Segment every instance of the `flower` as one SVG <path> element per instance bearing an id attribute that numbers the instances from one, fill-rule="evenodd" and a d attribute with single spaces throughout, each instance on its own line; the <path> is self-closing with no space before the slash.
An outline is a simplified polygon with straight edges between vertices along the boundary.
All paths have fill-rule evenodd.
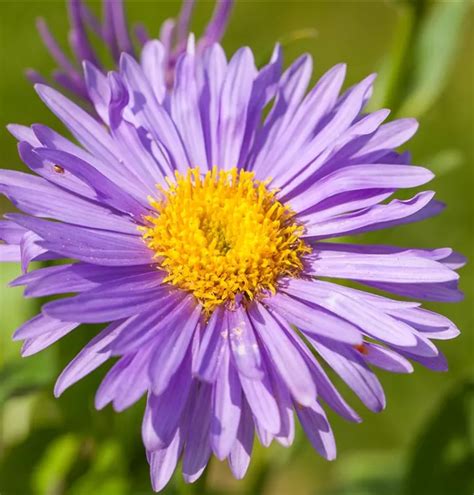
<path id="1" fill-rule="evenodd" d="M 169 89 L 159 67 L 166 48 L 158 41 L 146 42 L 140 64 L 130 54 L 122 54 L 120 68 L 98 84 L 85 67 L 88 93 L 104 122 L 100 123 L 53 88 L 37 85 L 39 96 L 72 133 L 78 145 L 43 125 L 9 127 L 18 140 L 21 158 L 37 176 L 5 170 L 0 173 L 0 189 L 23 213 L 8 214 L 1 226 L 0 258 L 21 262 L 25 273 L 11 284 L 25 286 L 26 297 L 72 294 L 44 304 L 41 313 L 17 329 L 14 338 L 24 340 L 23 355 L 35 354 L 83 324 L 108 323 L 62 372 L 54 388 L 56 396 L 113 356 L 119 359 L 105 377 L 96 395 L 97 409 L 110 403 L 120 412 L 147 394 L 142 431 L 155 491 L 164 488 L 181 457 L 184 480 L 192 483 L 202 474 L 212 453 L 228 462 L 235 477 L 243 477 L 249 464 L 255 432 L 265 447 L 274 440 L 288 447 L 294 438 L 294 412 L 315 449 L 328 460 L 336 456 L 335 440 L 323 407 L 324 403 L 349 421 L 361 421 L 357 413 L 346 403 L 320 363 L 324 360 L 373 412 L 385 408 L 385 395 L 373 367 L 400 373 L 412 372 L 412 360 L 434 370 L 446 370 L 446 361 L 431 340 L 453 338 L 460 332 L 451 321 L 413 301 L 458 301 L 457 270 L 465 260 L 449 248 L 427 249 L 346 243 L 339 238 L 417 221 L 437 214 L 443 207 L 428 190 L 403 201 L 392 196 L 400 189 L 419 187 L 434 177 L 428 169 L 410 164 L 410 154 L 394 151 L 414 134 L 418 125 L 410 118 L 384 123 L 389 111 L 364 112 L 374 79 L 372 75 L 340 94 L 346 66 L 332 67 L 308 93 L 312 67 L 310 56 L 302 56 L 282 73 L 281 49 L 277 46 L 268 64 L 257 70 L 250 48 L 239 49 L 228 62 L 219 44 L 210 46 L 197 58 L 192 36 L 185 52 L 178 58 L 173 88 Z M 26 273 L 31 260 L 70 260 Z M 401 300 L 374 293 L 370 289 L 405 297 Z M 337 279 L 352 281 L 358 288 L 337 284 Z"/>
<path id="2" fill-rule="evenodd" d="M 117 64 L 122 52 L 135 56 L 136 50 L 126 17 L 123 0 L 102 0 L 103 18 L 102 23 L 82 0 L 66 0 L 70 19 L 69 41 L 75 60 L 70 60 L 51 33 L 45 20 L 41 17 L 37 21 L 37 28 L 44 44 L 58 65 L 52 76 L 56 83 L 77 97 L 87 102 L 91 99 L 81 66 L 84 63 L 92 64 L 94 70 L 90 69 L 88 76 L 101 80 L 105 71 L 99 52 L 90 41 L 89 32 L 94 34 L 97 39 L 104 44 L 111 57 Z M 174 69 L 178 57 L 185 51 L 195 0 L 184 0 L 178 19 L 167 19 L 161 26 L 160 37 L 163 47 L 163 52 L 157 63 L 165 71 L 168 84 L 172 86 Z M 197 47 L 199 53 L 222 38 L 233 6 L 233 0 L 217 0 L 214 12 Z M 140 46 L 144 45 L 150 38 L 144 25 L 136 24 L 133 28 L 133 32 Z M 33 69 L 29 69 L 26 74 L 32 83 L 46 83 L 46 79 Z"/>

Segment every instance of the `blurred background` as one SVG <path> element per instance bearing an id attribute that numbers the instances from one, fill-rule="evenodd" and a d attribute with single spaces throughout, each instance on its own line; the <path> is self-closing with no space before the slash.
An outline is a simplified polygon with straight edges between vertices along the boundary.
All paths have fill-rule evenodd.
<path id="1" fill-rule="evenodd" d="M 337 62 L 348 62 L 348 86 L 374 71 L 379 73 L 372 108 L 390 107 L 394 116 L 417 116 L 422 126 L 409 147 L 417 164 L 428 165 L 438 176 L 430 185 L 449 206 L 441 216 L 424 222 L 366 236 L 366 241 L 414 247 L 452 247 L 469 256 L 474 252 L 474 162 L 474 19 L 471 2 L 333 1 L 271 1 L 238 1 L 223 44 L 229 54 L 243 44 L 252 46 L 259 64 L 268 58 L 275 40 L 284 43 L 286 64 L 306 50 L 315 57 L 315 79 Z M 207 474 L 207 489 L 184 485 L 178 473 L 165 493 L 350 495 L 471 495 L 474 491 L 474 352 L 473 310 L 474 274 L 472 263 L 462 270 L 462 287 L 466 294 L 464 303 L 427 305 L 451 318 L 463 332 L 458 339 L 439 343 L 451 366 L 448 373 L 434 373 L 415 365 L 414 375 L 379 374 L 387 394 L 387 410 L 377 415 L 366 411 L 340 382 L 341 391 L 364 418 L 363 424 L 350 424 L 330 413 L 338 445 L 338 459 L 331 464 L 317 456 L 299 431 L 294 447 L 288 450 L 276 445 L 268 449 L 257 447 L 246 479 L 235 482 L 225 464 L 213 459 Z M 105 366 L 70 389 L 57 401 L 52 394 L 54 382 L 63 367 L 97 331 L 90 327 L 75 331 L 50 349 L 29 358 L 20 359 L 20 345 L 11 341 L 13 329 L 38 311 L 38 302 L 23 299 L 21 289 L 6 289 L 7 282 L 20 274 L 16 265 L 0 265 L 0 494 L 5 495 L 143 495 L 151 493 L 146 458 L 139 434 L 144 401 L 117 415 L 109 408 L 98 413 L 93 406 L 93 394 L 106 370 Z M 54 64 L 41 44 L 33 23 L 38 16 L 44 16 L 60 41 L 66 42 L 67 18 L 63 1 L 0 1 L 0 167 L 24 169 L 16 153 L 16 143 L 4 127 L 11 122 L 26 124 L 42 122 L 61 130 L 60 123 L 43 107 L 22 72 L 28 66 L 48 74 Z M 177 14 L 180 2 L 126 1 L 130 21 L 141 21 L 156 35 L 163 19 Z M 193 20 L 195 32 L 200 33 L 213 7 L 212 1 L 199 3 Z M 0 213 L 8 212 L 8 203 L 0 198 Z M 92 9 L 99 9 L 98 3 L 91 2 Z"/>

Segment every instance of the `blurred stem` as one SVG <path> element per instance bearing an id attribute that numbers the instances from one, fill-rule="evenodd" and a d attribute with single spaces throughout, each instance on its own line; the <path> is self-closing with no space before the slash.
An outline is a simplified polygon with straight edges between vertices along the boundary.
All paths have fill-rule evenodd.
<path id="1" fill-rule="evenodd" d="M 418 34 L 428 8 L 428 4 L 427 0 L 410 0 L 396 5 L 399 10 L 399 18 L 389 58 L 386 60 L 382 69 L 383 77 L 385 77 L 385 86 L 381 95 L 372 102 L 373 106 L 378 108 L 382 107 L 391 108 L 393 113 L 396 114 L 403 103 L 405 89 L 410 81 L 410 74 L 413 68 L 413 47 L 415 46 Z"/>

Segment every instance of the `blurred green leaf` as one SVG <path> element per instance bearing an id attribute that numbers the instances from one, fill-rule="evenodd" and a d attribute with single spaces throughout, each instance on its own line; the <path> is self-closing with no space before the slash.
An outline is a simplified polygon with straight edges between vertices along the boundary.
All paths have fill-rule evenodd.
<path id="1" fill-rule="evenodd" d="M 31 432 L 25 440 L 12 448 L 0 453 L 0 493 L 7 495 L 11 494 L 32 495 L 32 479 L 34 468 L 36 464 L 46 451 L 48 446 L 62 432 L 57 428 L 43 428 Z"/>
<path id="2" fill-rule="evenodd" d="M 414 444 L 414 450 L 406 480 L 405 495 L 418 495 L 425 493 L 432 495 L 461 494 L 472 494 L 474 490 L 474 445 L 473 441 L 474 389 L 474 381 L 469 381 L 458 387 L 444 399 L 439 409 L 426 426 L 423 432 Z"/>
<path id="3" fill-rule="evenodd" d="M 56 374 L 56 363 L 54 357 L 54 350 L 48 350 L 33 357 L 18 360 L 8 364 L 0 370 L 0 405 L 10 397 L 27 394 L 37 390 L 50 383 Z"/>
<path id="4" fill-rule="evenodd" d="M 381 451 L 377 452 L 360 450 L 346 456 L 335 465 L 335 476 L 338 481 L 338 487 L 335 491 L 331 491 L 326 495 L 392 495 L 399 494 L 400 490 L 402 475 L 402 457 L 400 451 Z"/>
<path id="5" fill-rule="evenodd" d="M 72 483 L 71 488 L 67 491 L 68 495 L 87 495 L 95 493 L 102 495 L 127 495 L 131 493 L 126 469 L 125 454 L 119 443 L 110 440 L 98 446 L 96 452 L 91 451 L 91 465 L 85 474 Z M 89 448 L 94 446 L 89 444 Z"/>
<path id="6" fill-rule="evenodd" d="M 424 161 L 431 171 L 437 176 L 441 176 L 452 172 L 461 167 L 464 162 L 464 157 L 461 151 L 454 149 L 447 149 L 439 152 L 433 156 Z"/>
<path id="7" fill-rule="evenodd" d="M 8 283 L 15 278 L 21 275 L 21 270 L 19 264 L 13 263 L 0 263 L 0 309 L 1 321 L 0 346 L 0 367 L 13 360 L 17 359 L 20 344 L 12 341 L 10 336 L 16 328 L 39 310 L 39 301 L 32 299 L 25 299 L 23 295 L 23 291 L 21 287 L 11 288 L 8 287 Z"/>
<path id="8" fill-rule="evenodd" d="M 376 93 L 371 103 L 372 108 L 384 106 L 389 107 L 398 114 L 419 117 L 432 106 L 445 86 L 454 63 L 457 49 L 464 32 L 463 25 L 471 3 L 464 0 L 431 3 L 424 0 L 408 2 L 397 2 L 396 7 L 398 14 L 398 23 L 390 52 L 382 62 Z"/>
<path id="9" fill-rule="evenodd" d="M 81 442 L 80 438 L 71 434 L 60 436 L 52 442 L 51 442 L 43 456 L 34 469 L 33 480 L 33 485 L 36 492 L 46 495 L 54 495 L 63 492 L 67 476 L 79 453 Z"/>
<path id="10" fill-rule="evenodd" d="M 451 71 L 460 39 L 463 34 L 463 22 L 470 6 L 470 2 L 459 0 L 450 2 L 436 2 L 423 22 L 413 48 L 413 68 L 399 112 L 404 115 L 418 116 L 425 112 L 435 101 L 445 86 Z"/>

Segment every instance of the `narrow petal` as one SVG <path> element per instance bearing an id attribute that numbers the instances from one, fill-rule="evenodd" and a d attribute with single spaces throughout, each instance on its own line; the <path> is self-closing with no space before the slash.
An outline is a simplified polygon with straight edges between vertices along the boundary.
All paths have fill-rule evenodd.
<path id="1" fill-rule="evenodd" d="M 311 342 L 317 351 L 325 360 L 358 396 L 367 408 L 375 412 L 379 412 L 385 408 L 385 396 L 381 385 L 374 373 L 368 368 L 357 351 L 341 344 L 331 343 L 323 343 L 312 340 Z"/>
<path id="2" fill-rule="evenodd" d="M 327 282 L 317 281 L 305 281 L 293 279 L 289 281 L 286 291 L 294 296 L 318 305 L 356 325 L 363 330 L 370 336 L 392 344 L 403 346 L 411 346 L 416 344 L 416 338 L 413 334 L 412 328 L 394 319 L 382 311 L 358 298 L 349 296 L 342 291 L 338 291 L 338 286 Z"/>
<path id="3" fill-rule="evenodd" d="M 237 372 L 230 356 L 230 349 L 227 347 L 223 357 L 220 370 L 213 388 L 212 408 L 213 410 L 211 422 L 210 439 L 213 450 L 216 456 L 221 460 L 225 459 L 229 454 L 236 439 L 240 421 L 241 411 L 242 391 Z"/>
<path id="4" fill-rule="evenodd" d="M 372 343 L 365 343 L 363 345 L 361 354 L 366 363 L 394 373 L 409 373 L 413 372 L 413 367 L 409 361 L 399 354 L 388 349 L 380 345 Z"/>
<path id="5" fill-rule="evenodd" d="M 211 418 L 210 410 L 209 406 L 211 399 L 212 386 L 203 382 L 200 386 L 196 400 L 190 420 L 188 435 L 186 441 L 186 447 L 184 452 L 182 469 L 185 482 L 192 483 L 199 478 L 207 465 L 211 452 L 209 437 Z"/>
<path id="6" fill-rule="evenodd" d="M 89 342 L 66 367 L 58 378 L 54 388 L 54 394 L 57 398 L 68 388 L 90 373 L 108 360 L 111 353 L 103 352 L 103 348 L 114 338 L 120 330 L 119 324 L 112 324 L 107 327 Z"/>
<path id="7" fill-rule="evenodd" d="M 126 267 L 111 267 L 96 265 L 85 263 L 77 263 L 54 266 L 38 269 L 14 280 L 14 285 L 26 285 L 25 293 L 25 297 L 42 297 L 57 294 L 78 293 L 87 291 L 95 288 L 104 283 L 113 281 L 118 282 L 123 280 L 126 281 L 128 277 L 143 274 L 150 271 L 149 267 L 138 266 Z"/>
<path id="8" fill-rule="evenodd" d="M 254 425 L 251 412 L 248 404 L 244 401 L 242 404 L 242 412 L 237 437 L 231 450 L 228 459 L 229 466 L 235 478 L 240 479 L 244 477 L 250 463 L 254 437 Z"/>
<path id="9" fill-rule="evenodd" d="M 161 286 L 160 277 L 151 272 L 145 275 L 130 277 L 133 279 L 119 284 L 113 282 L 105 283 L 95 289 L 83 293 L 77 296 L 50 302 L 43 306 L 43 311 L 46 315 L 66 321 L 79 321 L 83 323 L 93 323 L 106 322 L 127 317 L 138 313 L 149 306 L 158 302 L 162 296 L 167 295 L 167 290 Z"/>
<path id="10" fill-rule="evenodd" d="M 337 237 L 349 234 L 357 234 L 369 231 L 387 228 L 401 224 L 420 221 L 424 219 L 438 214 L 444 207 L 441 203 L 432 200 L 435 193 L 429 191 L 425 191 L 408 200 L 400 200 L 396 199 L 387 204 L 379 204 L 354 213 L 343 215 L 321 222 L 306 225 L 306 231 L 304 237 L 308 237 L 312 239 L 332 237 Z"/>
<path id="11" fill-rule="evenodd" d="M 34 317 L 23 324 L 17 329 L 13 335 L 13 340 L 21 340 L 28 339 L 49 333 L 60 332 L 64 327 L 71 326 L 66 323 L 50 317 L 40 314 L 39 314 Z"/>
<path id="12" fill-rule="evenodd" d="M 156 439 L 156 443 L 153 450 L 167 447 L 172 442 L 181 423 L 182 419 L 182 414 L 187 403 L 192 381 L 191 368 L 191 355 L 189 351 L 181 365 L 169 382 L 167 388 L 158 396 L 152 393 L 149 395 L 149 407 L 151 410 L 151 417 L 152 425 Z"/>
<path id="13" fill-rule="evenodd" d="M 252 379 L 247 377 L 239 371 L 240 380 L 245 396 L 254 416 L 256 422 L 264 429 L 273 434 L 278 434 L 281 427 L 280 413 L 276 397 L 266 367 L 261 370 L 265 373 L 261 379 Z"/>
<path id="14" fill-rule="evenodd" d="M 251 379 L 257 380 L 263 376 L 262 365 L 262 357 L 260 352 L 259 345 L 256 339 L 254 331 L 246 313 L 240 307 L 234 311 L 228 312 L 227 316 L 228 320 L 228 336 L 234 361 L 240 374 Z"/>
<path id="15" fill-rule="evenodd" d="M 309 406 L 316 400 L 316 386 L 302 356 L 289 339 L 287 333 L 291 331 L 277 315 L 269 313 L 262 304 L 257 304 L 250 306 L 249 315 L 252 323 L 267 350 L 271 360 L 272 364 L 288 387 L 290 392 L 295 400 L 305 406 Z"/>
<path id="16" fill-rule="evenodd" d="M 75 258 L 83 261 L 105 266 L 148 265 L 152 263 L 152 253 L 140 237 L 92 229 L 47 221 L 18 214 L 9 214 L 8 218 L 22 226 L 33 231 L 45 240 L 41 242 L 41 246 L 70 258 Z"/>
<path id="17" fill-rule="evenodd" d="M 150 457 L 150 473 L 153 490 L 157 492 L 161 491 L 169 482 L 176 468 L 179 459 L 183 444 L 183 432 L 179 429 L 178 429 L 169 445 L 162 449 L 151 452 Z"/>
<path id="18" fill-rule="evenodd" d="M 182 325 L 183 311 L 187 311 L 193 300 L 192 296 L 181 291 L 170 291 L 167 293 L 162 293 L 160 298 L 144 310 L 134 315 L 124 324 L 125 328 L 115 340 L 110 343 L 109 349 L 116 355 L 121 355 L 138 350 L 140 347 L 154 344 L 153 339 L 159 338 L 165 335 L 169 332 L 173 332 L 176 327 Z"/>
<path id="19" fill-rule="evenodd" d="M 325 414 L 322 408 L 317 404 L 311 408 L 300 407 L 296 404 L 295 409 L 306 434 L 314 448 L 327 460 L 334 460 L 336 457 L 336 446 L 334 436 Z"/>
<path id="20" fill-rule="evenodd" d="M 186 308 L 182 309 L 181 316 L 182 325 L 168 332 L 165 338 L 161 340 L 160 345 L 154 348 L 153 356 L 150 363 L 149 374 L 154 394 L 159 395 L 167 388 L 170 380 L 181 364 L 192 339 L 199 320 L 201 316 L 201 307 L 193 301 L 189 301 Z"/>
<path id="21" fill-rule="evenodd" d="M 297 300 L 282 293 L 265 300 L 265 303 L 282 316 L 291 324 L 295 325 L 304 332 L 314 336 L 321 335 L 333 339 L 355 345 L 362 342 L 362 337 L 360 329 L 354 324 L 345 319 L 341 318 L 336 312 L 330 312 L 320 306 L 316 306 L 310 302 L 307 305 L 304 301 Z"/>
<path id="22" fill-rule="evenodd" d="M 459 279 L 457 273 L 444 266 L 442 263 L 421 257 L 413 256 L 400 256 L 389 254 L 385 255 L 342 252 L 337 252 L 316 248 L 314 260 L 311 264 L 311 274 L 320 277 L 341 278 L 364 281 L 372 281 L 403 284 L 408 283 L 431 283 L 446 282 Z"/>
<path id="23" fill-rule="evenodd" d="M 227 318 L 224 308 L 218 307 L 212 314 L 204 330 L 200 344 L 198 354 L 195 360 L 194 365 L 193 373 L 201 379 L 210 382 L 214 382 L 218 375 L 220 368 L 220 364 L 228 346 L 228 337 Z"/>
<path id="24" fill-rule="evenodd" d="M 166 92 L 165 73 L 164 69 L 165 63 L 165 49 L 162 43 L 157 40 L 151 40 L 144 44 L 141 54 L 141 64 L 143 71 L 150 82 L 156 98 L 160 104 L 163 100 Z"/>
<path id="25" fill-rule="evenodd" d="M 126 218 L 108 208 L 81 198 L 66 191 L 52 184 L 41 178 L 28 174 L 3 169 L 0 173 L 0 192 L 4 194 L 20 209 L 24 212 L 39 217 L 56 219 L 70 224 L 138 235 L 138 230 L 130 218 Z"/>
<path id="26" fill-rule="evenodd" d="M 291 199 L 290 204 L 295 211 L 303 211 L 333 196 L 350 191 L 355 191 L 369 189 L 391 189 L 408 188 L 420 186 L 431 180 L 435 176 L 428 169 L 411 165 L 395 165 L 379 163 L 379 164 L 370 163 L 343 167 L 316 181 L 313 186 L 306 189 L 299 195 Z"/>
<path id="27" fill-rule="evenodd" d="M 257 72 L 255 66 L 252 51 L 248 48 L 241 48 L 230 60 L 225 78 L 222 87 L 219 113 L 218 138 L 219 147 L 218 162 L 220 167 L 227 169 L 238 166 L 238 162 L 245 132 L 247 113 L 254 81 Z"/>
<path id="28" fill-rule="evenodd" d="M 35 337 L 27 338 L 24 342 L 21 351 L 22 357 L 30 356 L 43 350 L 62 338 L 63 337 L 79 326 L 79 324 L 74 322 L 64 322 L 57 330 L 39 335 Z"/>
<path id="29" fill-rule="evenodd" d="M 83 62 L 84 71 L 84 75 L 89 97 L 92 102 L 97 113 L 103 121 L 107 124 L 109 123 L 108 114 L 108 106 L 110 102 L 110 89 L 107 83 L 107 78 L 102 71 L 98 69 L 95 65 L 87 61 Z"/>

